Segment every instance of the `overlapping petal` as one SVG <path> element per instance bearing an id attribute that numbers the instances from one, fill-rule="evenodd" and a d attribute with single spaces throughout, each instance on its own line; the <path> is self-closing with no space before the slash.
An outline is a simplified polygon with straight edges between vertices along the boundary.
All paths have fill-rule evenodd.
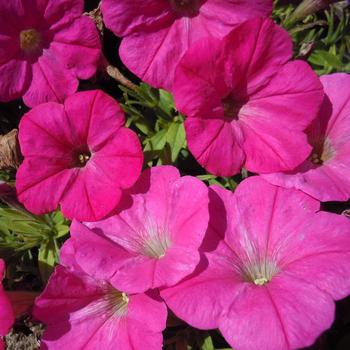
<path id="1" fill-rule="evenodd" d="M 70 218 L 93 221 L 102 218 L 111 212 L 117 205 L 121 198 L 122 190 L 130 187 L 135 183 L 141 171 L 143 159 L 142 150 L 136 134 L 123 127 L 124 115 L 117 102 L 107 95 L 97 90 L 75 94 L 67 99 L 64 105 L 56 103 L 43 104 L 31 110 L 22 120 L 20 126 L 19 138 L 24 160 L 18 171 L 16 184 L 19 200 L 25 205 L 27 209 L 37 214 L 42 214 L 56 209 L 60 204 L 64 214 Z"/>
<path id="2" fill-rule="evenodd" d="M 343 201 L 350 198 L 350 182 L 347 176 L 343 176 L 350 171 L 350 161 L 348 156 L 350 148 L 350 142 L 349 138 L 350 98 L 349 90 L 343 87 L 350 86 L 350 74 L 339 73 L 320 77 L 324 87 L 326 95 L 320 112 L 317 118 L 307 130 L 310 143 L 314 148 L 312 155 L 314 159 L 308 159 L 298 167 L 288 172 L 282 173 L 277 173 L 264 175 L 264 178 L 273 184 L 289 188 L 293 188 L 301 190 L 319 200 L 324 201 L 338 200 Z M 299 106 L 304 107 L 305 103 L 303 103 Z"/>
<path id="3" fill-rule="evenodd" d="M 225 1 L 211 0 L 199 1 L 195 0 L 185 4 L 174 1 L 165 2 L 161 0 L 142 1 L 114 0 L 103 0 L 102 5 L 102 11 L 106 25 L 117 35 L 124 37 L 120 49 L 120 55 L 126 66 L 143 80 L 156 87 L 171 89 L 173 83 L 176 66 L 186 51 L 196 40 L 210 36 L 221 37 L 228 33 L 232 27 L 250 18 L 270 14 L 272 7 L 272 2 L 268 0 L 257 1 Z"/>
<path id="4" fill-rule="evenodd" d="M 116 288 L 129 292 L 141 292 L 162 286 L 173 285 L 194 271 L 200 259 L 198 249 L 202 242 L 208 223 L 208 198 L 207 189 L 203 183 L 193 177 L 180 177 L 179 173 L 175 167 L 163 166 L 146 170 L 131 191 L 131 201 L 129 206 L 122 207 L 120 212 L 100 222 L 88 223 L 84 225 L 75 222 L 72 227 L 72 237 L 68 244 L 73 245 L 79 265 L 86 270 L 94 271 L 98 277 L 108 278 Z"/>
<path id="5" fill-rule="evenodd" d="M 60 349 L 74 345 L 78 349 L 95 349 L 103 345 L 104 349 L 115 349 L 116 344 L 120 347 L 127 350 L 138 349 L 145 345 L 148 349 L 161 349 L 162 341 L 162 331 L 165 327 L 167 310 L 163 303 L 145 294 L 124 296 L 126 305 L 121 306 L 123 295 L 112 287 L 105 281 L 95 279 L 84 273 L 71 272 L 63 266 L 58 266 L 44 292 L 37 298 L 34 311 L 35 317 L 45 323 L 47 328 L 42 340 L 44 349 Z"/>
<path id="6" fill-rule="evenodd" d="M 44 1 L 40 0 L 26 1 L 19 0 L 9 2 L 3 1 L 1 5 L 2 23 L 0 30 L 0 41 L 2 49 L 0 51 L 0 72 L 2 77 L 0 85 L 0 101 L 7 101 L 24 96 L 24 101 L 28 106 L 33 107 L 41 103 L 51 101 L 62 102 L 67 96 L 72 95 L 78 88 L 78 78 L 86 79 L 95 74 L 100 57 L 100 42 L 97 30 L 91 19 L 87 17 L 82 17 L 84 2 L 80 0 L 69 1 L 65 0 L 54 0 Z"/>
<path id="7" fill-rule="evenodd" d="M 319 202 L 299 191 L 285 189 L 271 185 L 260 177 L 246 179 L 233 194 L 217 187 L 212 188 L 210 211 L 212 216 L 205 243 L 202 247 L 204 257 L 196 272 L 175 286 L 163 289 L 160 294 L 175 314 L 193 326 L 200 328 L 219 328 L 225 338 L 233 348 L 249 349 L 263 348 L 275 350 L 282 349 L 296 349 L 311 345 L 322 332 L 332 324 L 334 317 L 334 301 L 347 296 L 350 292 L 350 222 L 344 217 L 324 212 L 319 212 Z M 223 201 L 225 210 L 222 210 L 219 198 Z M 219 244 L 212 243 L 219 239 Z"/>
<path id="8" fill-rule="evenodd" d="M 322 86 L 317 76 L 306 63 L 299 61 L 289 62 L 292 56 L 291 41 L 287 33 L 270 20 L 258 18 L 248 21 L 238 26 L 222 39 L 207 39 L 196 42 L 183 57 L 177 69 L 175 82 L 173 87 L 176 107 L 188 117 L 185 124 L 189 148 L 200 164 L 213 174 L 223 176 L 235 175 L 243 165 L 250 171 L 258 173 L 267 173 L 280 169 L 291 170 L 304 161 L 312 150 L 307 141 L 305 130 L 316 117 L 324 95 Z"/>

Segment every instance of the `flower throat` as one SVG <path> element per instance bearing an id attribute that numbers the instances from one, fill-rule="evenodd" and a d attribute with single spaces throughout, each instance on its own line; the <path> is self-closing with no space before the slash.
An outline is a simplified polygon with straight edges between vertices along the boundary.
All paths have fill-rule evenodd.
<path id="1" fill-rule="evenodd" d="M 199 7 L 200 0 L 169 0 L 170 4 L 174 11 L 182 15 L 192 16 L 197 14 L 200 6 Z"/>
<path id="2" fill-rule="evenodd" d="M 33 51 L 37 49 L 38 49 L 39 45 L 40 45 L 41 39 L 40 35 L 38 31 L 34 29 L 28 29 L 20 32 L 20 45 L 21 49 L 27 52 Z"/>

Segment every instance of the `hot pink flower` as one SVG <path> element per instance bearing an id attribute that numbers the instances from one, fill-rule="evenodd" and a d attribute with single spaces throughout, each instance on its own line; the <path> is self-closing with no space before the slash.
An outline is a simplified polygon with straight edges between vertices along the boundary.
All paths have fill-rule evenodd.
<path id="1" fill-rule="evenodd" d="M 37 0 L 30 1 L 24 0 L 0 0 L 1 25 L 0 30 L 0 101 L 8 101 L 23 96 L 24 103 L 31 107 L 47 101 L 62 101 L 65 97 L 74 93 L 78 86 L 78 78 L 83 79 L 89 78 L 95 73 L 100 54 L 100 40 L 93 21 L 86 16 L 82 16 L 84 0 L 49 0 L 45 1 Z"/>
<path id="2" fill-rule="evenodd" d="M 193 42 L 201 38 L 211 35 L 221 37 L 229 32 L 233 26 L 246 20 L 258 16 L 270 15 L 272 8 L 272 0 L 267 0 L 102 0 L 102 9 L 105 25 L 117 35 L 124 37 L 120 49 L 120 55 L 126 66 L 143 80 L 156 87 L 171 88 L 174 78 L 174 71 L 180 59 Z"/>
<path id="3" fill-rule="evenodd" d="M 234 349 L 247 350 L 259 349 L 282 350 L 301 348 L 311 345 L 321 333 L 332 324 L 334 317 L 334 300 L 343 298 L 350 293 L 350 221 L 343 216 L 319 211 L 319 202 L 301 192 L 273 186 L 261 178 L 255 177 L 247 179 L 238 187 L 235 193 L 216 187 L 210 193 L 211 219 L 207 236 L 202 248 L 206 257 L 193 275 L 174 287 L 163 290 L 160 294 L 176 315 L 195 327 L 202 328 L 219 328 L 223 335 Z"/>
<path id="4" fill-rule="evenodd" d="M 131 187 L 137 179 L 141 171 L 143 160 L 143 155 L 140 143 L 135 133 L 124 127 L 124 115 L 118 103 L 113 99 L 101 91 L 95 91 L 81 92 L 67 98 L 64 105 L 53 102 L 40 105 L 34 108 L 22 118 L 19 129 L 19 139 L 24 161 L 18 170 L 16 184 L 19 201 L 23 203 L 28 210 L 36 214 L 41 214 L 54 210 L 60 204 L 65 217 L 91 221 L 101 219 L 112 211 L 118 203 L 123 189 Z"/>
<path id="5" fill-rule="evenodd" d="M 71 227 L 71 243 L 76 251 L 75 257 L 80 266 L 88 271 L 94 272 L 96 278 L 108 279 L 118 289 L 128 292 L 141 292 L 162 286 L 172 286 L 188 275 L 192 273 L 200 260 L 198 249 L 202 242 L 208 223 L 208 191 L 205 185 L 196 178 L 187 176 L 181 178 L 177 168 L 169 166 L 148 168 L 142 175 L 131 192 L 132 201 L 127 208 L 101 222 L 89 223 L 84 225 L 74 221 Z"/>
<path id="6" fill-rule="evenodd" d="M 305 162 L 291 172 L 271 174 L 265 175 L 264 178 L 273 184 L 288 188 L 293 188 L 301 190 L 306 193 L 321 201 L 347 201 L 350 197 L 350 180 L 348 175 L 350 172 L 350 98 L 350 75 L 340 73 L 321 77 L 324 87 L 326 95 L 320 112 L 318 117 L 308 129 L 309 141 L 313 147 L 313 153 Z"/>
<path id="7" fill-rule="evenodd" d="M 236 174 L 243 165 L 250 171 L 260 173 L 293 169 L 307 158 L 311 150 L 304 131 L 316 116 L 324 95 L 321 83 L 316 75 L 306 63 L 301 61 L 290 61 L 292 54 L 292 43 L 288 33 L 268 19 L 255 19 L 246 22 L 235 29 L 222 40 L 204 39 L 194 44 L 184 56 L 176 72 L 176 77 L 173 89 L 177 108 L 188 117 L 185 124 L 189 148 L 201 165 L 215 175 L 228 176 Z"/>
<path id="8" fill-rule="evenodd" d="M 1 341 L 1 336 L 3 336 L 7 334 L 12 326 L 14 322 L 14 313 L 8 298 L 4 291 L 1 282 L 4 274 L 5 268 L 4 260 L 0 259 L 0 350 L 4 349 L 4 344 L 2 340 Z"/>
<path id="9" fill-rule="evenodd" d="M 71 348 L 75 349 L 94 350 L 98 349 L 111 350 L 117 349 L 130 350 L 146 349 L 157 350 L 162 348 L 162 332 L 166 325 L 167 311 L 166 307 L 155 292 L 149 292 L 145 294 L 127 294 L 114 288 L 108 281 L 93 278 L 90 274 L 83 272 L 74 260 L 74 251 L 70 251 L 64 247 L 61 256 L 61 263 L 70 267 L 58 266 L 50 279 L 45 291 L 37 298 L 33 313 L 35 317 L 46 324 L 46 330 L 43 336 L 41 349 L 59 350 Z"/>

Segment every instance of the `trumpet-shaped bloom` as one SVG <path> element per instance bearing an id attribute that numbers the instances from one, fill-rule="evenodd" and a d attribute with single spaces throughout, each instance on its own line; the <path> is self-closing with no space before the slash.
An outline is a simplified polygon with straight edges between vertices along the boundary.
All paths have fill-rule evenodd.
<path id="1" fill-rule="evenodd" d="M 4 262 L 1 258 L 0 261 L 0 350 L 4 349 L 4 344 L 2 340 L 1 341 L 1 336 L 2 336 L 6 335 L 12 326 L 14 322 L 14 313 L 8 298 L 3 289 L 1 282 L 4 274 L 5 268 Z"/>
<path id="2" fill-rule="evenodd" d="M 49 0 L 45 1 L 37 0 L 30 1 L 24 0 L 0 0 L 0 7 L 1 20 L 0 33 L 0 101 L 7 101 L 22 97 L 26 105 L 32 107 L 38 104 L 49 101 L 57 101 L 62 102 L 66 96 L 73 94 L 78 88 L 78 78 L 83 79 L 89 78 L 95 73 L 100 55 L 100 42 L 98 33 L 92 20 L 86 16 L 82 16 L 84 0 Z"/>
<path id="3" fill-rule="evenodd" d="M 58 350 L 71 348 L 89 350 L 102 349 L 111 350 L 115 349 L 132 350 L 144 349 L 157 350 L 162 349 L 162 332 L 166 325 L 167 312 L 166 307 L 155 292 L 150 292 L 146 294 L 127 294 L 112 287 L 108 281 L 93 278 L 90 274 L 84 273 L 74 259 L 74 251 L 64 247 L 61 256 L 61 263 L 68 266 L 58 266 L 49 281 L 45 290 L 36 300 L 33 314 L 38 319 L 46 324 L 46 329 L 42 339 L 42 349 Z"/>
<path id="4" fill-rule="evenodd" d="M 64 105 L 52 102 L 35 107 L 22 118 L 19 128 L 19 140 L 24 160 L 17 173 L 16 186 L 19 200 L 30 211 L 36 214 L 42 214 L 55 210 L 59 204 L 65 216 L 72 219 L 92 221 L 100 219 L 109 214 L 116 206 L 121 198 L 122 190 L 131 187 L 140 175 L 143 161 L 143 155 L 140 143 L 136 134 L 132 131 L 124 127 L 124 115 L 118 103 L 112 98 L 101 91 L 95 91 L 81 92 L 67 98 Z"/>
<path id="5" fill-rule="evenodd" d="M 311 345 L 322 332 L 331 326 L 334 318 L 334 300 L 346 297 L 350 292 L 350 223 L 348 219 L 339 215 L 319 211 L 319 202 L 299 191 L 273 186 L 258 176 L 246 180 L 236 189 L 235 193 L 216 187 L 212 188 L 210 196 L 211 218 L 206 238 L 202 247 L 205 257 L 195 273 L 174 287 L 164 289 L 161 294 L 167 304 L 176 315 L 195 327 L 202 328 L 219 328 L 223 335 L 234 349 L 249 350 L 259 349 L 284 350 L 301 348 Z"/>
<path id="6" fill-rule="evenodd" d="M 209 36 L 221 37 L 229 32 L 232 27 L 250 18 L 270 15 L 272 8 L 272 0 L 141 0 L 102 0 L 102 11 L 105 25 L 117 35 L 124 37 L 120 49 L 120 55 L 125 65 L 143 80 L 156 87 L 171 88 L 173 82 L 175 69 L 179 61 L 188 48 L 198 39 Z"/>
<path id="7" fill-rule="evenodd" d="M 350 74 L 339 73 L 320 77 L 324 87 L 326 95 L 320 112 L 318 117 L 307 130 L 310 144 L 313 146 L 313 151 L 310 157 L 303 163 L 292 171 L 284 173 L 267 174 L 263 177 L 273 184 L 288 188 L 294 188 L 302 191 L 321 201 L 347 201 L 350 197 L 350 180 L 348 175 L 350 172 L 350 160 L 349 156 L 350 150 Z"/>
<path id="8" fill-rule="evenodd" d="M 222 40 L 204 39 L 195 43 L 183 57 L 177 70 L 173 91 L 177 108 L 188 117 L 185 123 L 188 144 L 191 151 L 200 164 L 210 172 L 222 176 L 230 176 L 238 173 L 243 164 L 250 172 L 265 173 L 293 169 L 307 158 L 311 151 L 304 131 L 316 117 L 324 96 L 322 85 L 316 75 L 306 63 L 301 61 L 290 61 L 292 54 L 292 43 L 288 33 L 268 19 L 257 18 L 240 25 Z"/>
<path id="9" fill-rule="evenodd" d="M 109 279 L 115 288 L 128 292 L 142 292 L 146 290 L 163 286 L 172 286 L 188 275 L 192 273 L 200 260 L 198 249 L 201 244 L 207 228 L 208 220 L 208 191 L 206 186 L 196 178 L 187 176 L 181 178 L 177 168 L 169 166 L 162 166 L 148 169 L 143 173 L 131 192 L 132 203 L 124 204 L 125 208 L 117 214 L 99 222 L 83 224 L 74 221 L 71 227 L 71 238 L 69 242 L 76 251 L 76 260 L 83 269 L 96 272 L 96 278 Z"/>

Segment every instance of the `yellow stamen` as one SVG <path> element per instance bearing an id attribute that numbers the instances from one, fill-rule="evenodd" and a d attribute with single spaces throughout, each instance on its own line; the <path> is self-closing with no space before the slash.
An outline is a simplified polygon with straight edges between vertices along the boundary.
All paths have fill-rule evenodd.
<path id="1" fill-rule="evenodd" d="M 33 29 L 27 29 L 29 30 L 24 30 L 20 32 L 20 47 L 25 51 L 30 51 L 34 50 L 38 48 L 41 40 L 40 34 L 37 30 Z"/>

